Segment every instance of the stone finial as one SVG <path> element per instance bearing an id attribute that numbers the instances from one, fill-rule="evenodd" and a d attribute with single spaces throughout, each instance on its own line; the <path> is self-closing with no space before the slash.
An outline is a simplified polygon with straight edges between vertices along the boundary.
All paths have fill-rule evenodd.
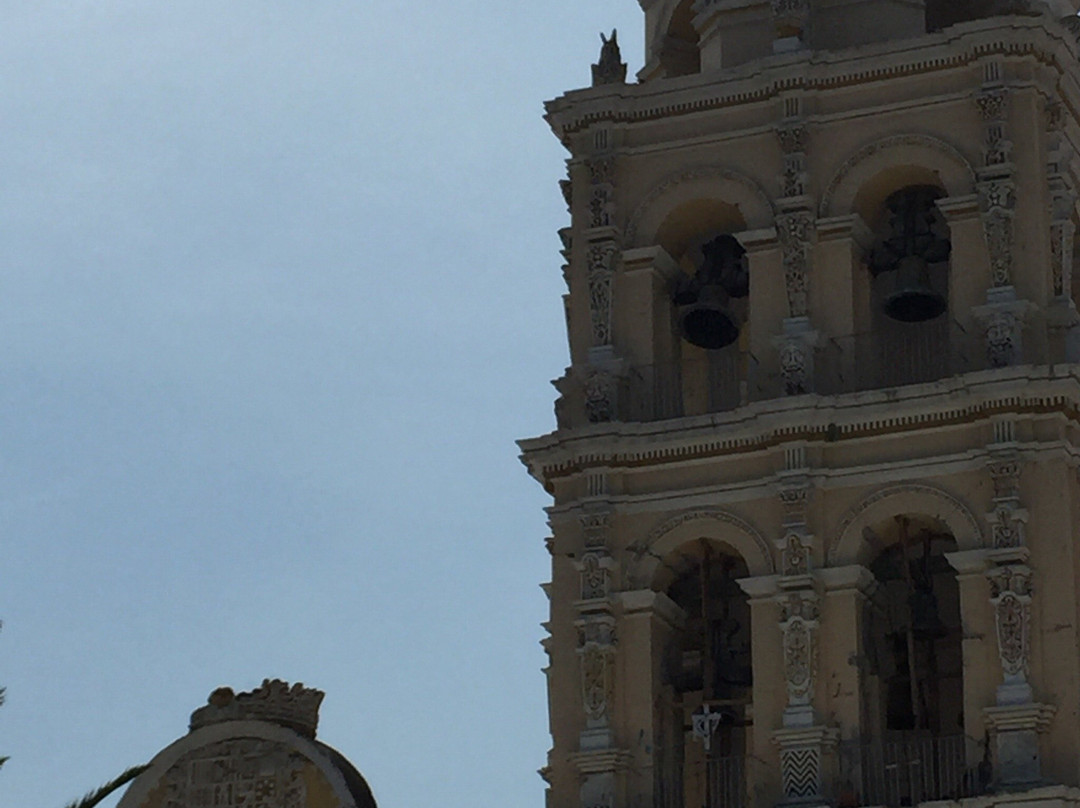
<path id="1" fill-rule="evenodd" d="M 602 46 L 599 63 L 592 65 L 592 83 L 593 87 L 609 84 L 626 83 L 627 64 L 622 62 L 620 49 L 617 40 L 617 31 L 613 30 L 610 38 L 605 37 L 601 32 Z"/>
<path id="2" fill-rule="evenodd" d="M 291 687 L 282 680 L 264 680 L 261 686 L 253 691 L 236 694 L 230 687 L 218 688 L 210 694 L 207 705 L 195 710 L 191 716 L 190 727 L 192 731 L 217 723 L 248 720 L 262 721 L 286 727 L 308 738 L 315 738 L 318 719 L 318 711 L 325 694 L 321 691 L 304 687 L 300 682 Z"/>

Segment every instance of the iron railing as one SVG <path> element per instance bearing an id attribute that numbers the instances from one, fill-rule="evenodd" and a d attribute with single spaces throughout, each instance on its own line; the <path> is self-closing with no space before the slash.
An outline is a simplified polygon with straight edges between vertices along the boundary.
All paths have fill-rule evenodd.
<path id="1" fill-rule="evenodd" d="M 690 766 L 686 769 L 675 767 L 662 771 L 656 785 L 654 808 L 688 808 L 688 796 L 695 806 L 699 805 L 703 808 L 746 808 L 747 798 L 746 758 L 741 756 L 731 756 L 707 760 Z"/>
<path id="2" fill-rule="evenodd" d="M 821 340 L 815 350 L 807 392 L 833 395 L 932 382 L 968 372 L 984 369 L 987 365 L 982 343 L 954 322 L 944 319 L 918 324 L 891 323 L 875 332 Z M 778 369 L 766 370 L 759 358 L 735 345 L 673 363 L 632 367 L 625 378 L 613 421 L 644 422 L 730 411 L 752 402 L 782 398 L 791 391 Z"/>
<path id="3" fill-rule="evenodd" d="M 915 324 L 892 322 L 878 331 L 830 339 L 820 345 L 815 357 L 814 391 L 825 394 L 836 394 L 933 382 L 952 376 L 986 368 L 984 347 L 957 323 L 942 318 L 931 322 Z"/>
<path id="4" fill-rule="evenodd" d="M 849 741 L 841 743 L 839 751 L 840 772 L 838 791 L 844 804 L 898 808 L 936 800 L 952 800 L 984 794 L 989 784 L 989 765 L 984 759 L 983 746 L 962 735 L 946 737 L 913 737 L 890 741 Z"/>

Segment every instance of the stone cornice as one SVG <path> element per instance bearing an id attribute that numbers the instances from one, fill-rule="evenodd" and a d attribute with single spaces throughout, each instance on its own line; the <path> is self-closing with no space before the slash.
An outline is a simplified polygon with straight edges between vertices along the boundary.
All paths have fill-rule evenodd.
<path id="1" fill-rule="evenodd" d="M 876 438 L 982 422 L 998 414 L 1025 415 L 1057 414 L 1080 426 L 1080 367 L 1026 366 L 971 373 L 932 383 L 834 396 L 802 396 L 757 402 L 730 412 L 645 423 L 607 423 L 521 441 L 522 459 L 534 477 L 550 488 L 551 481 L 593 468 L 626 469 L 700 461 L 764 451 L 794 441 L 829 443 Z"/>
<path id="2" fill-rule="evenodd" d="M 597 123 L 630 124 L 764 102 L 794 90 L 822 91 L 916 75 L 933 74 L 966 66 L 990 56 L 1029 56 L 1065 75 L 1076 70 L 1077 44 L 1068 38 L 1065 29 L 1040 17 L 1001 17 L 961 24 L 923 37 L 837 51 L 804 52 L 759 60 L 728 70 L 632 85 L 617 85 L 574 91 L 547 103 L 547 119 L 560 141 Z"/>

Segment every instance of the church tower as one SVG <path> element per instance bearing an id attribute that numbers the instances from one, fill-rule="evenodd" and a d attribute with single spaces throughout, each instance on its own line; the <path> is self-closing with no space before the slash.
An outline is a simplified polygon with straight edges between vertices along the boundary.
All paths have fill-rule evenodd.
<path id="1" fill-rule="evenodd" d="M 564 190 L 571 222 L 562 232 L 570 367 L 557 382 L 556 431 L 520 443 L 528 470 L 553 497 L 547 682 L 550 702 L 549 808 L 771 808 L 778 805 L 907 806 L 947 799 L 978 807 L 1017 802 L 1080 806 L 1080 289 L 1073 282 L 1080 173 L 1080 0 L 639 0 L 644 12 L 646 64 L 632 81 L 613 35 L 606 39 L 590 86 L 549 102 L 546 119 L 570 155 Z"/>

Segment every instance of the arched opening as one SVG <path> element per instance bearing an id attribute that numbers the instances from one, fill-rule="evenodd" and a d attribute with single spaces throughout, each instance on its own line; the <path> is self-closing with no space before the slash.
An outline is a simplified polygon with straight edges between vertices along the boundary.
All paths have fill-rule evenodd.
<path id="1" fill-rule="evenodd" d="M 658 792 L 663 806 L 708 806 L 712 808 L 737 808 L 745 803 L 744 763 L 746 758 L 752 687 L 750 612 L 748 600 L 736 581 L 748 575 L 747 564 L 735 551 L 725 545 L 702 539 L 680 548 L 665 561 L 656 586 L 680 608 L 685 618 L 682 628 L 671 635 L 662 660 L 657 704 L 658 750 Z"/>
<path id="2" fill-rule="evenodd" d="M 673 13 L 660 49 L 659 57 L 666 76 L 671 77 L 700 73 L 701 63 L 699 44 L 699 35 L 693 24 L 695 14 L 693 0 L 681 0 Z"/>
<path id="3" fill-rule="evenodd" d="M 957 549 L 957 542 L 945 524 L 937 519 L 908 514 L 890 518 L 864 531 L 869 567 L 879 584 L 864 616 L 864 644 L 866 651 L 862 681 L 863 712 L 866 717 L 862 738 L 847 743 L 841 756 L 844 786 L 855 791 L 860 805 L 907 806 L 930 800 L 955 799 L 978 791 L 979 755 L 964 734 L 962 632 L 957 576 L 944 555 Z"/>
<path id="4" fill-rule="evenodd" d="M 950 375 L 954 364 L 951 354 L 951 320 L 949 316 L 949 283 L 951 238 L 948 225 L 935 203 L 946 194 L 930 172 L 907 168 L 888 171 L 862 190 L 856 200 L 875 235 L 874 244 L 868 255 L 863 300 L 864 311 L 855 313 L 866 325 L 868 337 L 857 348 L 861 387 L 888 387 L 932 381 Z M 899 178 L 907 181 L 899 187 L 894 184 Z"/>
<path id="5" fill-rule="evenodd" d="M 738 207 L 716 199 L 697 199 L 685 203 L 668 215 L 657 231 L 657 241 L 678 263 L 682 272 L 668 291 L 671 300 L 672 350 L 669 365 L 657 373 L 659 395 L 663 406 L 671 415 L 689 415 L 730 410 L 744 402 L 748 377 L 747 328 L 750 316 L 750 289 L 749 264 L 745 250 L 733 234 L 746 229 L 745 221 Z"/>

